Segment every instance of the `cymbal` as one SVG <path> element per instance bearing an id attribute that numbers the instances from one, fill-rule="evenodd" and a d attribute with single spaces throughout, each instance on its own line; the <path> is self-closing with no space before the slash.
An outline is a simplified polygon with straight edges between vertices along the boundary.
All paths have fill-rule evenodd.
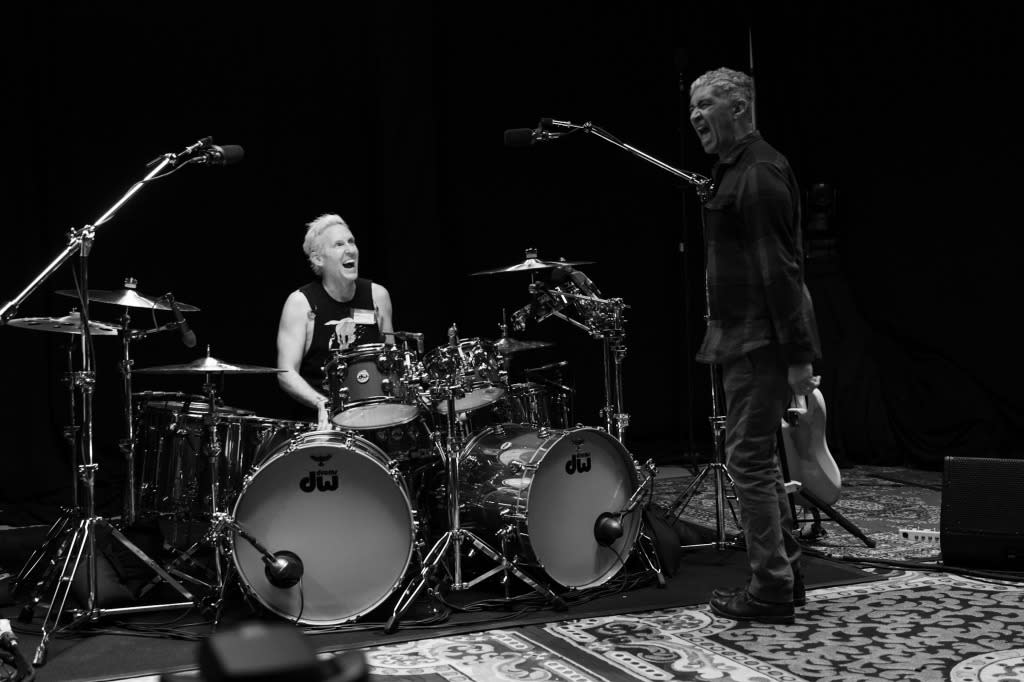
<path id="1" fill-rule="evenodd" d="M 510 354 L 522 351 L 537 349 L 552 346 L 553 343 L 545 341 L 524 341 L 518 340 L 508 337 L 503 337 L 494 343 L 494 347 L 496 351 L 502 354 Z"/>
<path id="2" fill-rule="evenodd" d="M 73 312 L 61 318 L 39 317 L 18 318 L 9 320 L 6 324 L 10 326 L 43 331 L 77 334 L 81 334 L 83 329 L 82 319 L 80 313 Z M 89 319 L 89 327 L 90 335 L 99 336 L 114 336 L 118 334 L 118 327 L 105 323 Z"/>
<path id="3" fill-rule="evenodd" d="M 146 374 L 204 374 L 209 373 L 232 374 L 257 374 L 280 373 L 286 371 L 278 368 L 250 365 L 244 365 L 227 363 L 210 356 L 206 356 L 187 363 L 158 366 L 133 370 L 133 373 Z"/>
<path id="4" fill-rule="evenodd" d="M 526 271 L 542 269 L 549 269 L 561 266 L 566 266 L 592 264 L 594 261 L 547 261 L 538 259 L 534 257 L 528 257 L 523 262 L 500 268 L 471 273 L 472 276 Z"/>
<path id="5" fill-rule="evenodd" d="M 88 301 L 93 302 L 105 303 L 130 307 L 163 310 L 172 310 L 166 297 L 162 296 L 154 298 L 140 294 L 133 289 L 123 288 L 116 290 L 88 290 Z M 197 307 L 177 301 L 177 306 L 180 311 L 191 312 L 200 311 Z M 78 299 L 77 290 L 59 290 L 54 293 L 64 296 L 67 296 Z"/>

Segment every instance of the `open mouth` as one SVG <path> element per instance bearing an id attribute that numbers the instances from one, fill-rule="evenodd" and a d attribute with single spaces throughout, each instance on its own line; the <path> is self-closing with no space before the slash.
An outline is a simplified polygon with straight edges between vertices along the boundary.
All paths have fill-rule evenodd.
<path id="1" fill-rule="evenodd" d="M 348 259 L 350 260 L 343 261 L 342 265 L 344 269 L 351 270 L 356 267 L 356 261 L 353 259 Z"/>

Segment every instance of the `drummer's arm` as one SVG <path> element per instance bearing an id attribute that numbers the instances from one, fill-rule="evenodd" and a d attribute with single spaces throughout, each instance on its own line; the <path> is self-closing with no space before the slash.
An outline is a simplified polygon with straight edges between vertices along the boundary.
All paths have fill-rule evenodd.
<path id="1" fill-rule="evenodd" d="M 395 341 L 393 334 L 392 309 L 392 305 L 389 293 L 385 287 L 373 282 L 372 289 L 372 296 L 377 316 L 378 325 L 385 343 L 394 345 Z"/>
<path id="2" fill-rule="evenodd" d="M 315 408 L 328 401 L 326 397 L 312 387 L 299 373 L 305 348 L 307 321 L 310 310 L 309 302 L 301 292 L 295 290 L 287 299 L 282 310 L 277 337 L 277 368 L 285 371 L 278 373 L 278 381 L 284 391 L 293 398 L 303 404 Z"/>

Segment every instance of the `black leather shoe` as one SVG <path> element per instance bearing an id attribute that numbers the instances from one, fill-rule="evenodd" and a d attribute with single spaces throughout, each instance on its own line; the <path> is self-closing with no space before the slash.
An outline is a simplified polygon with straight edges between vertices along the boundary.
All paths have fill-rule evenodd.
<path id="1" fill-rule="evenodd" d="M 772 624 L 794 624 L 794 608 L 792 603 L 782 603 L 764 602 L 753 597 L 744 589 L 728 598 L 712 598 L 710 602 L 710 608 L 717 615 L 737 621 L 754 621 Z"/>
<path id="2" fill-rule="evenodd" d="M 806 591 L 803 581 L 800 580 L 794 583 L 793 590 L 793 599 L 792 604 L 796 607 L 801 607 L 807 604 Z M 712 598 L 727 599 L 746 590 L 747 584 L 742 587 L 726 588 L 715 588 L 712 593 Z"/>

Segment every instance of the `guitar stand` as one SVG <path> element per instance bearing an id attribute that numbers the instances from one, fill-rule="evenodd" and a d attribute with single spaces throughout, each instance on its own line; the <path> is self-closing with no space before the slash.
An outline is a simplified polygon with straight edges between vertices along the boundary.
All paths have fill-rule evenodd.
<path id="1" fill-rule="evenodd" d="M 872 548 L 876 547 L 876 542 L 868 536 L 838 511 L 807 490 L 802 489 L 790 493 L 789 499 L 794 529 L 799 531 L 799 525 L 803 522 L 797 518 L 795 497 L 799 495 L 804 503 L 800 505 L 810 509 L 813 517 L 811 532 L 805 536 L 811 540 L 821 537 L 824 533 L 821 527 L 821 513 L 824 512 L 830 519 L 838 524 L 855 537 L 861 540 L 867 547 Z M 783 476 L 785 481 L 790 481 L 785 448 L 781 427 L 777 433 L 777 447 Z"/>

